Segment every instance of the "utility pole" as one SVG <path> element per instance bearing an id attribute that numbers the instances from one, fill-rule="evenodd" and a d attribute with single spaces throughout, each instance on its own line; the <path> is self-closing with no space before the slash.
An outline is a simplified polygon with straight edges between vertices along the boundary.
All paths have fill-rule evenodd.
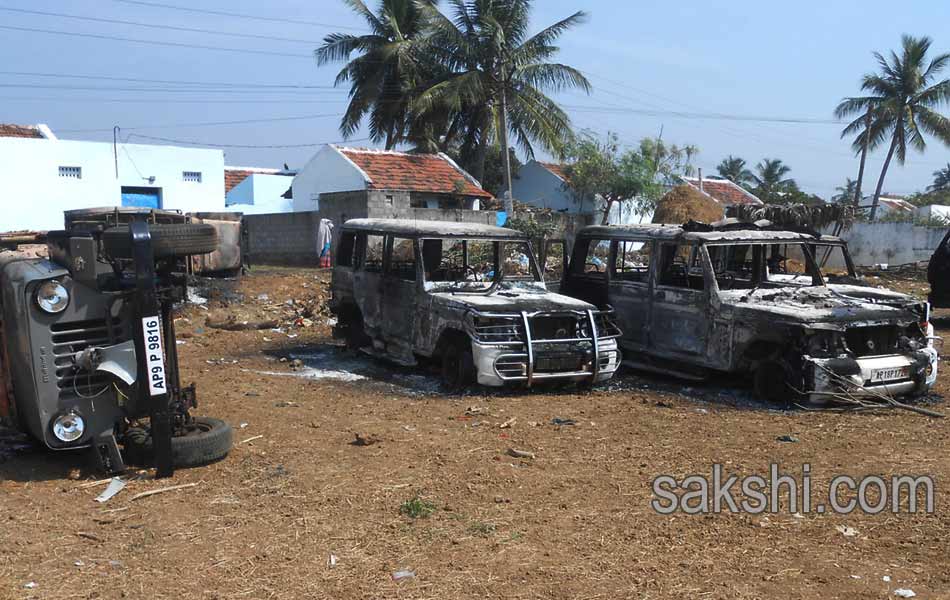
<path id="1" fill-rule="evenodd" d="M 508 139 L 507 102 L 506 95 L 507 79 L 504 65 L 501 66 L 502 84 L 502 108 L 500 134 L 500 139 L 504 156 L 506 175 L 506 189 L 504 201 L 504 206 L 507 218 L 512 219 L 514 215 L 513 199 L 512 194 L 512 177 L 510 155 L 508 144 Z"/>
<path id="2" fill-rule="evenodd" d="M 117 152 L 117 139 L 120 127 L 116 125 L 113 129 L 113 149 L 114 153 L 115 175 L 116 179 L 120 178 L 119 177 L 118 165 Z"/>

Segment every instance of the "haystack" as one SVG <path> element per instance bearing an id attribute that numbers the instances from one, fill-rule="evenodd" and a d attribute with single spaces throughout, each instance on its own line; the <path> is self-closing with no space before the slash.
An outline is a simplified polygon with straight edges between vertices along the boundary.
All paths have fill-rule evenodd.
<path id="1" fill-rule="evenodd" d="M 653 223 L 681 224 L 691 220 L 707 223 L 711 223 L 720 220 L 724 217 L 724 211 L 722 205 L 707 195 L 686 184 L 683 184 L 675 187 L 658 201 L 653 218 Z"/>

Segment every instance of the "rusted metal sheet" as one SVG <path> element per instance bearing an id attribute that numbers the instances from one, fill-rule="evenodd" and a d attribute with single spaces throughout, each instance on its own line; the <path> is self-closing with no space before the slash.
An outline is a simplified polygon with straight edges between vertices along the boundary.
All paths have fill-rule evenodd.
<path id="1" fill-rule="evenodd" d="M 240 217 L 235 220 L 224 220 L 216 218 L 204 218 L 193 216 L 192 222 L 210 225 L 214 227 L 217 233 L 218 241 L 218 247 L 216 251 L 210 254 L 193 256 L 192 261 L 194 272 L 199 273 L 211 273 L 232 271 L 240 268 L 242 263 L 241 248 L 241 224 Z M 214 215 L 218 217 L 227 215 Z"/>
<path id="2" fill-rule="evenodd" d="M 0 317 L 0 418 L 9 417 L 13 415 L 14 407 L 14 401 L 12 384 L 9 369 L 9 361 L 7 353 L 4 325 L 2 317 Z"/>

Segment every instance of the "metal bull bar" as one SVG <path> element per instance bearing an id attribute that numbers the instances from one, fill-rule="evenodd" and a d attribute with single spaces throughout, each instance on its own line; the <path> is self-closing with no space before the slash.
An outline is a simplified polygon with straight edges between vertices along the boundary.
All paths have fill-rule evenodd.
<path id="1" fill-rule="evenodd" d="M 493 313 L 474 311 L 470 312 L 472 333 L 477 343 L 489 346 L 516 347 L 523 346 L 525 353 L 525 374 L 523 378 L 529 386 L 538 378 L 550 379 L 565 377 L 586 376 L 593 384 L 601 372 L 601 356 L 600 341 L 608 339 L 614 339 L 620 336 L 620 332 L 600 331 L 597 322 L 597 316 L 611 314 L 612 310 L 601 311 L 589 309 L 584 311 L 548 311 L 509 313 Z M 536 370 L 537 345 L 567 344 L 591 343 L 593 357 L 590 372 L 571 372 L 537 375 Z M 580 336 L 575 333 L 572 337 L 554 338 L 537 338 L 532 327 L 532 320 L 537 317 L 555 317 L 561 315 L 573 315 L 579 319 L 584 318 L 590 335 Z M 493 319 L 510 321 L 511 325 L 516 325 L 519 321 L 524 332 L 523 338 L 507 332 L 479 331 L 479 327 L 475 323 L 475 319 Z M 491 339 L 494 337 L 515 337 L 521 339 Z M 500 325 L 488 325 L 486 329 L 504 327 Z"/>
<path id="2" fill-rule="evenodd" d="M 151 237 L 147 224 L 140 222 L 130 223 L 130 232 L 134 261 L 136 288 L 134 308 L 135 319 L 133 329 L 140 376 L 137 381 L 139 398 L 145 401 L 149 408 L 151 431 L 157 477 L 170 477 L 174 471 L 172 456 L 172 428 L 168 379 L 166 375 L 165 358 L 162 346 L 164 313 L 161 308 L 156 289 L 155 265 Z M 172 340 L 170 352 L 177 351 Z"/>

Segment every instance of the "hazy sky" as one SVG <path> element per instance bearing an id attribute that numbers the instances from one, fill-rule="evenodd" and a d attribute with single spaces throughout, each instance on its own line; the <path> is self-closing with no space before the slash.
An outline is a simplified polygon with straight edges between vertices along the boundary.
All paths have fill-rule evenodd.
<path id="1" fill-rule="evenodd" d="M 734 0 L 730 2 L 646 2 L 595 0 L 536 0 L 535 30 L 580 9 L 589 12 L 589 22 L 563 36 L 560 60 L 587 72 L 595 88 L 590 97 L 575 93 L 560 95 L 578 129 L 618 132 L 626 144 L 661 132 L 667 142 L 696 144 L 701 150 L 697 163 L 708 174 L 729 153 L 755 163 L 764 157 L 784 159 L 802 188 L 826 196 L 857 171 L 857 163 L 832 120 L 832 109 L 843 96 L 856 94 L 859 77 L 876 66 L 870 53 L 899 47 L 901 33 L 933 36 L 935 51 L 950 51 L 950 2 L 930 0 L 898 3 L 869 0 L 775 3 Z M 345 92 L 329 89 L 340 65 L 318 68 L 310 55 L 327 32 L 361 30 L 361 21 L 338 0 L 84 0 L 0 0 L 0 7 L 164 26 L 160 28 L 0 10 L 0 122 L 47 123 L 62 138 L 111 140 L 114 124 L 128 142 L 151 143 L 147 136 L 209 144 L 265 146 L 316 144 L 341 140 L 337 127 L 346 102 Z M 884 191 L 907 194 L 930 184 L 932 171 L 950 162 L 950 150 L 931 139 L 927 153 L 909 155 L 906 166 L 891 169 Z M 225 148 L 227 165 L 301 167 L 316 148 Z M 883 152 L 869 158 L 871 189 L 883 160 Z M 153 41 L 147 43 L 45 33 L 38 30 Z M 782 123 L 747 120 L 762 117 L 824 122 Z M 187 47 L 176 44 L 250 50 L 254 53 Z M 697 118 L 696 113 L 730 115 L 741 119 Z M 134 81 L 66 77 L 62 75 L 126 78 Z M 210 14 L 170 8 L 176 6 L 222 13 Z M 165 26 L 209 30 L 205 32 L 170 30 Z M 309 88 L 273 88 L 260 85 L 317 86 Z M 57 76 L 9 74 L 13 71 Z"/>

